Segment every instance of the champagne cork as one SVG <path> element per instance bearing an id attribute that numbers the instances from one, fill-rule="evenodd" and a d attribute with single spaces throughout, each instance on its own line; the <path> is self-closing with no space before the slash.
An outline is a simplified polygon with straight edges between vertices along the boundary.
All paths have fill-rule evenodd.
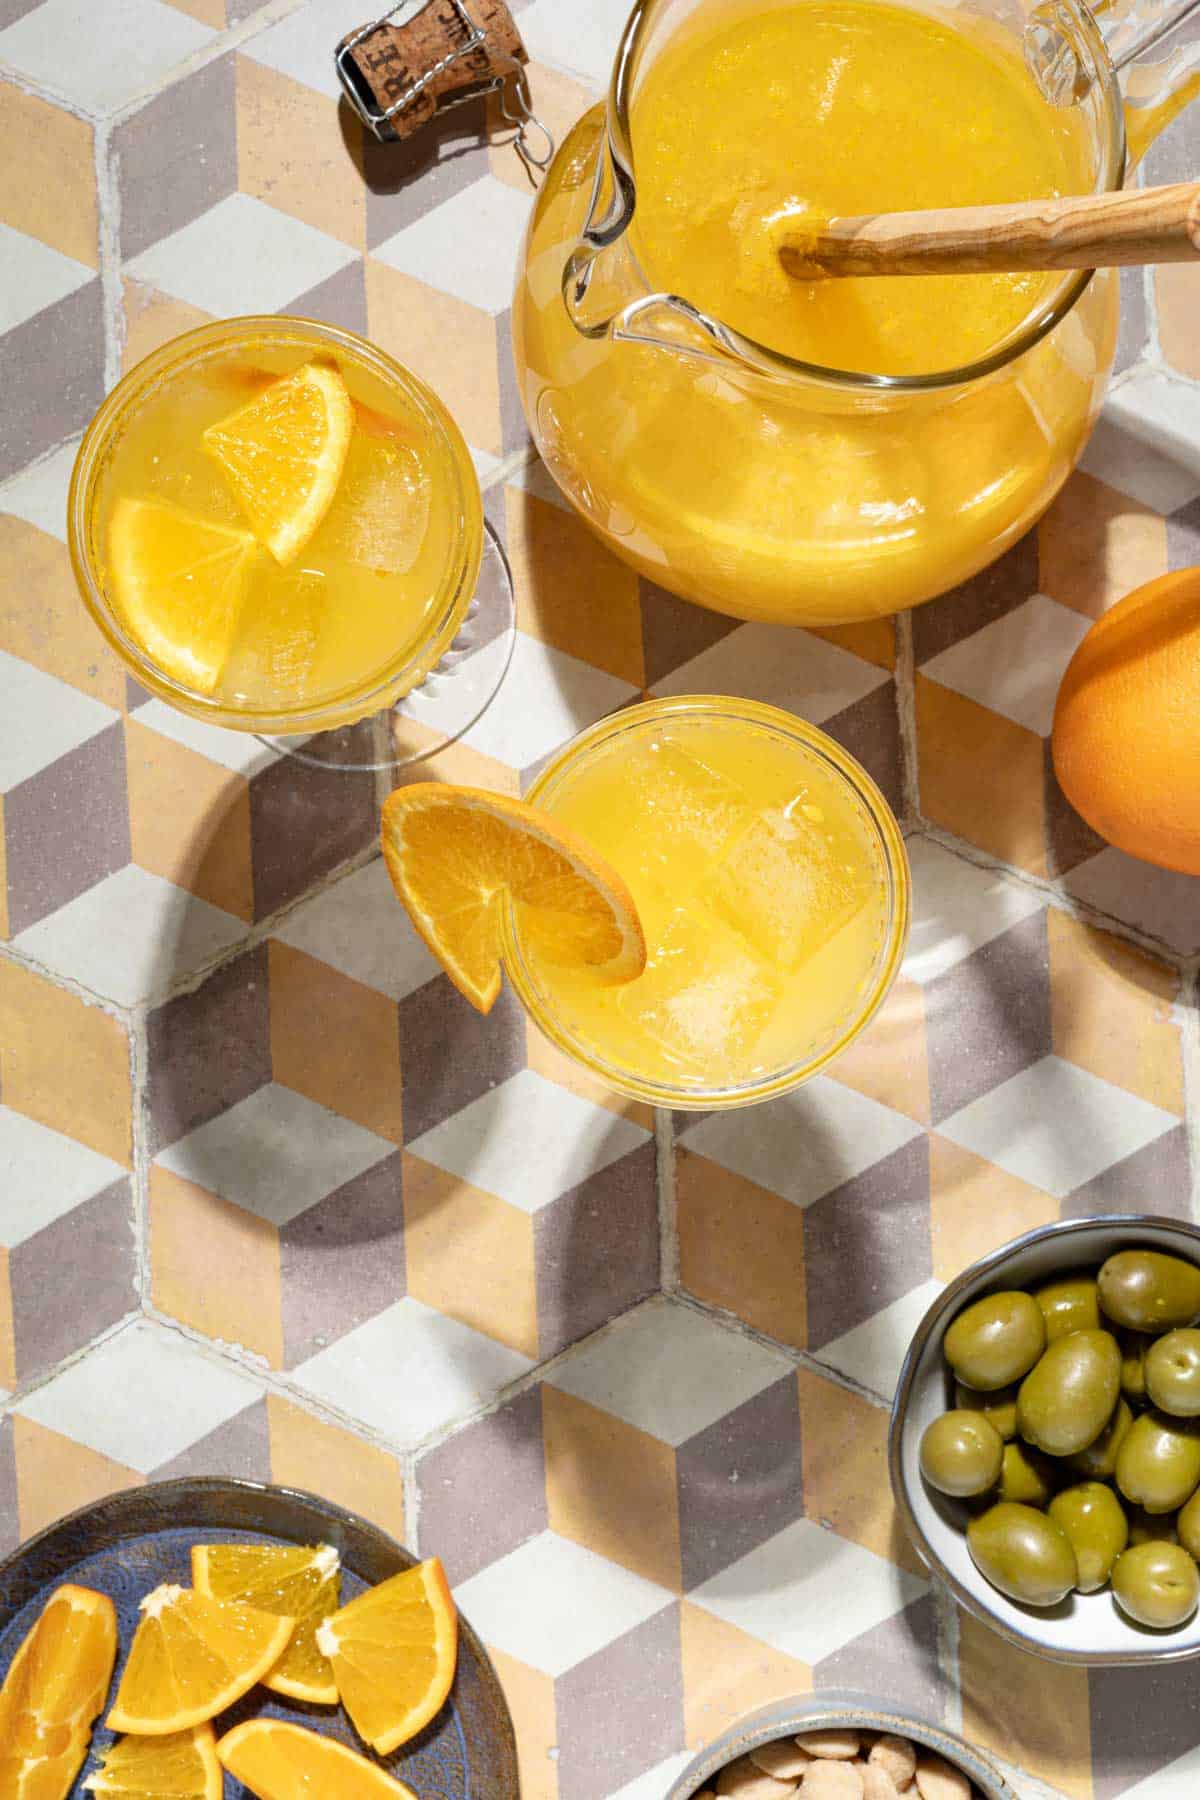
<path id="1" fill-rule="evenodd" d="M 408 138 L 428 123 L 440 106 L 510 76 L 514 63 L 526 63 L 527 52 L 505 0 L 427 0 L 420 10 L 401 24 L 385 19 L 347 35 L 338 46 L 337 63 L 346 91 L 357 111 L 379 136 L 394 139 Z M 476 33 L 484 33 L 484 41 L 467 48 Z"/>

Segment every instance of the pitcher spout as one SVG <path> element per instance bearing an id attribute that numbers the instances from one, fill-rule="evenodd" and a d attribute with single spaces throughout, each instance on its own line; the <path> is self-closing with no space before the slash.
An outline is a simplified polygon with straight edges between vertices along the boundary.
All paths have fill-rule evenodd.
<path id="1" fill-rule="evenodd" d="M 592 198 L 583 231 L 565 261 L 562 277 L 563 301 L 574 328 L 586 339 L 646 344 L 724 366 L 742 361 L 723 327 L 679 296 L 654 290 L 641 265 L 630 234 L 636 208 L 636 187 L 628 153 L 615 129 L 611 113 L 606 125 L 597 120 Z"/>

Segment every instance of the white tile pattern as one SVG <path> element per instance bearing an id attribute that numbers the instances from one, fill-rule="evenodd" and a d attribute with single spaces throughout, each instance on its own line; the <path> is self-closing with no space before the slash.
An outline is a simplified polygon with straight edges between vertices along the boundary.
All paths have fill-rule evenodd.
<path id="1" fill-rule="evenodd" d="M 413 1445 L 485 1403 L 532 1366 L 528 1358 L 408 1296 L 297 1367 L 296 1384 L 327 1404 L 360 1418 L 400 1446 Z"/>
<path id="2" fill-rule="evenodd" d="M 459 1586 L 455 1599 L 488 1644 L 551 1676 L 561 1675 L 664 1608 L 673 1598 L 667 1590 L 548 1530 Z M 514 1607 L 511 1596 L 522 1594 L 522 1604 Z"/>
<path id="3" fill-rule="evenodd" d="M 645 1129 L 617 1116 L 526 1069 L 409 1144 L 410 1152 L 494 1194 L 532 1214 L 581 1181 L 649 1140 Z"/>
<path id="4" fill-rule="evenodd" d="M 270 1083 L 159 1154 L 157 1161 L 174 1173 L 278 1226 L 283 1226 L 393 1152 L 394 1145 L 324 1107 L 275 1083 Z"/>
<path id="5" fill-rule="evenodd" d="M 679 1445 L 789 1373 L 791 1365 L 786 1358 L 678 1304 L 655 1300 L 614 1325 L 604 1336 L 571 1353 L 550 1377 L 552 1385 L 675 1447 Z"/>
<path id="6" fill-rule="evenodd" d="M 176 1333 L 144 1319 L 133 1322 L 22 1401 L 19 1410 L 26 1417 L 140 1473 L 150 1473 L 259 1399 L 261 1384 L 228 1361 L 194 1347 Z"/>

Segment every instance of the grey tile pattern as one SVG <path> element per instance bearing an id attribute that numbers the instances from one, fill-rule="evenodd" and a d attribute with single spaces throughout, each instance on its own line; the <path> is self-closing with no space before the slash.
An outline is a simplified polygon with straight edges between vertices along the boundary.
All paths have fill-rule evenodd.
<path id="1" fill-rule="evenodd" d="M 599 1800 L 683 1746 L 683 1686 L 677 1606 L 673 1604 L 560 1677 L 556 1685 L 559 1793 L 562 1800 Z M 636 1707 L 629 1704 L 633 1694 L 638 1696 Z"/>
<path id="2" fill-rule="evenodd" d="M 548 1358 L 658 1289 L 660 1252 L 654 1144 L 647 1141 L 541 1208 L 534 1221 L 540 1356 Z"/>
<path id="3" fill-rule="evenodd" d="M 801 1424 L 795 1376 L 788 1374 L 684 1443 L 676 1450 L 683 1592 L 687 1593 L 805 1515 L 800 1446 Z"/>
<path id="4" fill-rule="evenodd" d="M 217 970 L 202 986 L 151 1011 L 147 1021 L 148 1050 L 147 1119 L 150 1151 L 155 1154 L 249 1096 L 272 1078 L 267 948 L 261 944 Z"/>
<path id="5" fill-rule="evenodd" d="M 1038 912 L 987 944 L 926 986 L 926 1026 L 928 1043 L 931 1116 L 935 1125 L 992 1088 L 1050 1054 L 1052 1044 L 1047 923 L 1045 912 Z"/>
<path id="6" fill-rule="evenodd" d="M 173 84 L 117 126 L 113 135 L 120 200 L 121 255 L 127 261 L 191 222 L 238 188 L 234 56 L 228 53 Z"/>
<path id="7" fill-rule="evenodd" d="M 822 1197 L 805 1212 L 805 1258 L 809 1346 L 817 1351 L 927 1281 L 932 1273 L 929 1233 L 929 1141 L 922 1135 L 872 1165 L 862 1174 Z"/>
<path id="8" fill-rule="evenodd" d="M 13 1293 L 13 1329 L 18 1377 L 23 1383 L 47 1372 L 138 1307 L 133 1205 L 129 1179 L 122 1178 L 30 1237 L 10 1252 L 10 1277 Z"/>
<path id="9" fill-rule="evenodd" d="M 15 935 L 62 907 L 129 862 L 131 852 L 125 781 L 125 741 L 119 720 L 8 792 L 5 800 L 10 928 Z"/>
<path id="10" fill-rule="evenodd" d="M 280 1230 L 280 1268 L 285 1366 L 294 1367 L 403 1296 L 406 1290 L 402 1195 L 402 1157 L 398 1150 L 337 1189 Z"/>
<path id="11" fill-rule="evenodd" d="M 422 1541 L 425 1551 L 441 1556 L 452 1584 L 463 1582 L 547 1529 L 548 1522 L 540 1387 L 535 1387 L 463 1429 L 423 1458 L 418 1469 Z"/>

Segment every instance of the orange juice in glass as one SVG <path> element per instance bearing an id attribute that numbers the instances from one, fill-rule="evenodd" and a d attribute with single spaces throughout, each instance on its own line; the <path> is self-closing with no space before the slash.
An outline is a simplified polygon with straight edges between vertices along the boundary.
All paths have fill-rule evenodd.
<path id="1" fill-rule="evenodd" d="M 647 967 L 634 981 L 608 985 L 588 970 L 543 957 L 517 906 L 508 908 L 503 955 L 508 974 L 533 1020 L 556 1045 L 617 1091 L 680 1109 L 734 1107 L 784 1093 L 821 1069 L 861 1032 L 885 997 L 903 954 L 909 915 L 909 874 L 902 836 L 886 802 L 866 772 L 828 736 L 778 708 L 723 696 L 653 700 L 607 718 L 570 744 L 539 776 L 525 799 L 599 852 L 631 890 L 647 941 Z"/>
<path id="2" fill-rule="evenodd" d="M 483 543 L 482 507 L 476 473 L 462 436 L 437 397 L 418 378 L 355 334 L 311 321 L 263 315 L 212 324 L 178 338 L 136 365 L 104 402 L 80 445 L 68 506 L 69 544 L 81 595 L 104 635 L 142 685 L 173 705 L 215 725 L 282 734 L 321 732 L 391 705 L 425 678 L 455 636 L 474 594 Z"/>

